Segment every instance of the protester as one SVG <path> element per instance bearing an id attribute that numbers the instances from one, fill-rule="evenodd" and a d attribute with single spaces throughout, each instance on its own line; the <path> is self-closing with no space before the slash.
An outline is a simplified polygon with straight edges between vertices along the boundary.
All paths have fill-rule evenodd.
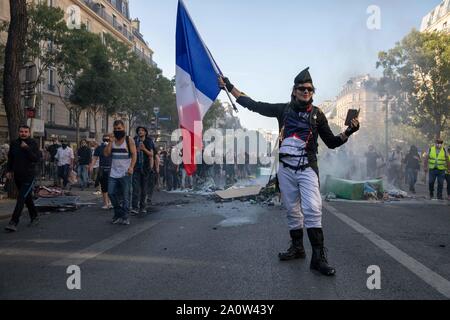
<path id="1" fill-rule="evenodd" d="M 18 190 L 19 191 L 15 208 L 11 220 L 5 230 L 9 232 L 16 232 L 24 206 L 26 203 L 30 217 L 30 222 L 29 226 L 36 226 L 39 222 L 38 213 L 33 201 L 32 193 L 35 181 L 36 165 L 40 159 L 40 153 L 38 145 L 31 137 L 30 127 L 24 125 L 19 128 L 19 137 L 16 141 L 12 142 L 8 153 L 7 172 L 6 176 L 8 180 L 14 180 Z"/>
<path id="2" fill-rule="evenodd" d="M 368 153 L 367 151 L 365 155 L 366 159 L 366 168 L 367 172 L 366 176 L 368 179 L 372 179 L 377 178 L 377 172 L 378 166 L 377 161 L 378 159 L 382 159 L 382 156 L 378 153 L 373 145 L 370 145 L 369 148 Z"/>
<path id="3" fill-rule="evenodd" d="M 302 72 L 295 78 L 291 96 L 291 102 L 275 104 L 256 102 L 234 87 L 227 78 L 219 77 L 219 86 L 228 90 L 237 100 L 239 104 L 253 111 L 265 116 L 277 118 L 280 129 L 280 167 L 278 176 L 283 202 L 288 210 L 288 221 L 292 243 L 291 247 L 285 252 L 279 254 L 279 259 L 283 261 L 302 258 L 306 257 L 303 245 L 303 228 L 306 227 L 313 251 L 310 268 L 328 276 L 335 276 L 336 270 L 328 264 L 324 242 L 324 238 L 322 226 L 322 200 L 319 188 L 319 174 L 317 162 L 318 140 L 319 135 L 329 148 L 334 149 L 346 143 L 351 135 L 358 131 L 360 127 L 359 122 L 356 118 L 352 120 L 351 125 L 345 132 L 337 136 L 332 133 L 325 115 L 319 108 L 313 106 L 313 97 L 315 90 L 308 68 Z"/>
<path id="4" fill-rule="evenodd" d="M 68 184 L 69 175 L 74 166 L 74 153 L 72 148 L 71 148 L 66 140 L 61 141 L 62 145 L 57 151 L 55 158 L 57 160 L 58 172 L 58 178 L 62 181 L 62 185 L 65 190 Z"/>
<path id="5" fill-rule="evenodd" d="M 136 146 L 133 140 L 126 135 L 124 122 L 121 120 L 116 120 L 113 125 L 114 129 L 114 133 L 110 137 L 111 143 L 107 145 L 104 151 L 104 155 L 108 157 L 112 156 L 111 170 L 109 179 L 108 192 L 111 202 L 114 208 L 114 215 L 112 220 L 112 224 L 130 225 L 129 215 L 131 191 L 131 181 L 137 158 Z"/>
<path id="6" fill-rule="evenodd" d="M 450 145 L 447 150 L 447 162 L 448 164 L 446 174 L 447 192 L 447 198 L 449 202 L 450 200 Z"/>
<path id="7" fill-rule="evenodd" d="M 90 147 L 89 149 L 87 141 L 84 138 L 82 141 L 81 139 L 80 147 L 77 151 L 77 156 L 78 170 L 77 168 L 79 178 L 81 191 L 83 191 L 88 185 L 89 179 L 88 170 L 88 166 L 90 165 L 92 157 L 92 153 Z"/>
<path id="8" fill-rule="evenodd" d="M 136 136 L 134 141 L 136 145 L 137 153 L 137 160 L 134 169 L 132 187 L 132 204 L 131 215 L 142 215 L 146 214 L 148 191 L 150 180 L 150 175 L 154 165 L 154 145 L 152 140 L 149 136 L 148 129 L 144 127 L 138 127 L 136 131 L 137 136 Z"/>
<path id="9" fill-rule="evenodd" d="M 109 178 L 111 170 L 112 156 L 107 157 L 104 153 L 105 149 L 110 142 L 110 135 L 103 135 L 103 143 L 95 149 L 93 158 L 89 169 L 91 173 L 97 162 L 99 163 L 99 168 L 97 178 L 101 188 L 101 192 L 103 199 L 103 205 L 102 209 L 108 210 L 113 208 L 110 200 L 108 194 L 108 188 Z"/>
<path id="10" fill-rule="evenodd" d="M 400 146 L 397 146 L 394 151 L 392 151 L 388 160 L 389 164 L 388 170 L 389 182 L 392 186 L 399 188 L 401 187 L 401 180 L 402 182 L 401 174 L 402 170 L 401 170 L 403 158 L 403 154 Z"/>
<path id="11" fill-rule="evenodd" d="M 435 145 L 430 148 L 429 151 L 424 160 L 424 169 L 429 172 L 429 189 L 430 199 L 434 199 L 434 193 L 436 179 L 438 181 L 437 196 L 438 200 L 443 200 L 443 191 L 445 176 L 449 166 L 450 162 L 446 151 L 443 145 L 443 139 L 437 139 Z"/>
<path id="12" fill-rule="evenodd" d="M 52 144 L 48 146 L 47 147 L 47 151 L 49 152 L 50 156 L 50 172 L 55 186 L 59 186 L 58 179 L 58 171 L 57 160 L 55 159 L 58 149 L 62 146 L 58 144 L 58 140 L 55 136 L 53 139 L 52 137 Z"/>
<path id="13" fill-rule="evenodd" d="M 416 193 L 415 186 L 416 182 L 417 184 L 418 173 L 420 170 L 420 156 L 418 150 L 416 146 L 411 146 L 409 153 L 406 156 L 404 160 L 406 177 L 408 186 L 409 186 L 409 191 L 415 194 Z"/>
<path id="14" fill-rule="evenodd" d="M 160 161 L 155 142 L 149 137 L 151 139 L 153 146 L 153 164 L 150 169 L 149 180 L 147 198 L 147 205 L 149 208 L 152 204 L 152 201 L 155 188 L 158 192 L 159 190 L 159 183 L 160 165 Z M 149 212 L 149 210 L 146 211 Z"/>

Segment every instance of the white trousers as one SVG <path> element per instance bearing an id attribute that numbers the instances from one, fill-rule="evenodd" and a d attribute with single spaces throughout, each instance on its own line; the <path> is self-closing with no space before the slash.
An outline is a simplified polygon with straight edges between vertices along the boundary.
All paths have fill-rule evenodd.
<path id="1" fill-rule="evenodd" d="M 299 170 L 297 171 L 287 168 L 280 164 L 278 176 L 282 199 L 283 203 L 287 209 L 287 217 L 290 230 L 296 230 L 305 228 L 322 228 L 322 200 L 319 185 L 319 179 L 313 168 L 308 168 L 304 171 Z"/>

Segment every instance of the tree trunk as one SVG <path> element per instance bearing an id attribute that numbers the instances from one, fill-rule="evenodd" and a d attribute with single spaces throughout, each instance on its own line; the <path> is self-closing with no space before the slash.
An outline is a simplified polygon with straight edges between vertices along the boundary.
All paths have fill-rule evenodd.
<path id="1" fill-rule="evenodd" d="M 16 140 L 18 137 L 19 126 L 25 123 L 25 117 L 24 112 L 21 107 L 21 92 L 20 71 L 23 65 L 24 46 L 28 27 L 26 0 L 10 0 L 10 14 L 11 20 L 9 26 L 7 43 L 5 49 L 5 62 L 3 78 L 3 99 L 8 123 L 9 139 L 10 142 Z M 17 198 L 18 193 L 14 182 L 9 181 L 8 194 L 8 198 Z"/>
<path id="2" fill-rule="evenodd" d="M 5 64 L 3 81 L 4 89 L 4 95 L 3 99 L 8 122 L 9 136 L 9 140 L 12 141 L 18 138 L 18 134 L 19 126 L 25 122 L 25 117 L 24 112 L 21 107 L 21 92 L 20 71 L 23 65 L 23 59 L 28 22 L 27 17 L 27 7 L 26 0 L 10 0 L 10 13 L 11 19 L 8 32 L 8 38 L 5 50 Z"/>

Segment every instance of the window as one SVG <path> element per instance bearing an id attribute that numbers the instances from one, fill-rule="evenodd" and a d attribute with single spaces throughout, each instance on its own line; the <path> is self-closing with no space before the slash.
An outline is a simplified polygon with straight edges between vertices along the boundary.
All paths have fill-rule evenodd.
<path id="1" fill-rule="evenodd" d="M 55 73 L 53 69 L 49 69 L 48 78 L 48 90 L 54 92 L 55 90 Z"/>
<path id="2" fill-rule="evenodd" d="M 87 31 L 91 31 L 91 23 L 89 19 L 87 20 L 86 21 L 86 29 Z"/>
<path id="3" fill-rule="evenodd" d="M 74 127 L 75 125 L 75 113 L 73 109 L 70 109 L 69 114 L 69 126 Z"/>
<path id="4" fill-rule="evenodd" d="M 53 52 L 54 48 L 54 44 L 52 40 L 49 40 L 47 43 L 47 48 L 49 52 Z"/>
<path id="5" fill-rule="evenodd" d="M 48 105 L 47 114 L 47 122 L 51 124 L 54 124 L 55 122 L 55 105 L 51 103 Z"/>
<path id="6" fill-rule="evenodd" d="M 102 44 L 104 44 L 105 46 L 106 42 L 106 36 L 107 34 L 104 30 L 101 35 Z"/>
<path id="7" fill-rule="evenodd" d="M 91 126 L 91 113 L 87 111 L 86 110 L 85 117 L 85 128 L 89 129 Z"/>
<path id="8" fill-rule="evenodd" d="M 117 18 L 113 13 L 112 17 L 113 21 L 113 26 L 116 27 L 117 27 Z"/>
<path id="9" fill-rule="evenodd" d="M 32 80 L 32 75 L 33 67 L 31 66 L 27 66 L 26 68 L 25 81 L 27 82 L 31 82 Z"/>
<path id="10" fill-rule="evenodd" d="M 103 115 L 101 119 L 101 127 L 102 133 L 105 133 L 106 131 L 107 116 L 105 115 Z"/>
<path id="11" fill-rule="evenodd" d="M 47 4 L 48 4 L 49 7 L 53 7 L 54 5 L 54 1 L 52 0 L 48 0 Z"/>

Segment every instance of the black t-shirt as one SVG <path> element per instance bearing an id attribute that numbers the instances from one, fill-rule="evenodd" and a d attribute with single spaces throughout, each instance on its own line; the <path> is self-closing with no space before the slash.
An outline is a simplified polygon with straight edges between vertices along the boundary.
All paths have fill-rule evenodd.
<path id="1" fill-rule="evenodd" d="M 406 169 L 407 168 L 409 169 L 420 170 L 420 158 L 418 153 L 408 153 L 405 158 Z"/>
<path id="2" fill-rule="evenodd" d="M 99 166 L 103 168 L 110 168 L 112 163 L 112 156 L 108 157 L 107 158 L 104 154 L 104 151 L 107 145 L 105 144 L 103 144 L 101 145 L 95 149 L 94 154 L 94 156 L 99 158 Z"/>
<path id="3" fill-rule="evenodd" d="M 51 159 L 50 157 L 51 162 L 55 162 L 55 157 L 57 153 L 57 151 L 61 146 L 58 144 L 53 144 L 49 146 L 48 145 L 47 149 L 50 154 Z"/>

